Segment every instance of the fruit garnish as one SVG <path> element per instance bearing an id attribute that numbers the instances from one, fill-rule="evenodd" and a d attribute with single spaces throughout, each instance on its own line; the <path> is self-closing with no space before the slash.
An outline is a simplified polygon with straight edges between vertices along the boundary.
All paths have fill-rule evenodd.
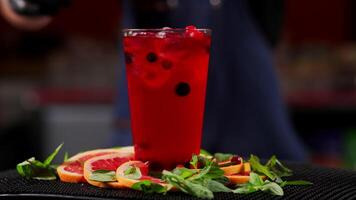
<path id="1" fill-rule="evenodd" d="M 133 157 L 132 154 L 126 153 L 116 153 L 112 154 L 108 154 L 100 156 L 96 156 L 89 159 L 84 163 L 84 177 L 87 182 L 92 185 L 99 187 L 106 187 L 119 188 L 123 187 L 121 183 L 117 181 L 116 174 L 116 169 L 123 164 L 134 158 Z"/>
<path id="2" fill-rule="evenodd" d="M 251 155 L 247 162 L 240 157 L 232 154 L 215 153 L 213 157 L 209 152 L 202 150 L 199 155 L 193 155 L 189 163 L 183 165 L 179 165 L 171 171 L 165 170 L 161 172 L 153 171 L 149 172 L 149 163 L 136 160 L 132 160 L 134 157 L 133 147 L 124 147 L 122 148 L 100 149 L 80 153 L 70 158 L 66 153 L 64 163 L 57 168 L 60 179 L 65 182 L 87 182 L 92 185 L 99 187 L 122 188 L 128 188 L 148 193 L 154 193 L 165 194 L 170 191 L 180 191 L 196 197 L 210 199 L 214 198 L 214 192 L 230 192 L 240 194 L 247 194 L 259 191 L 267 192 L 273 195 L 281 196 L 284 195 L 283 187 L 288 186 L 300 186 L 311 185 L 311 182 L 302 180 L 292 180 L 286 181 L 282 178 L 292 175 L 292 171 L 284 165 L 274 156 L 269 159 L 266 164 L 262 164 L 257 156 Z M 56 178 L 55 171 L 55 166 L 51 163 L 63 145 L 59 145 L 56 149 L 43 163 L 34 159 L 36 158 L 31 158 L 17 165 L 17 170 L 20 175 L 29 178 L 44 180 L 53 180 Z M 190 168 L 183 167 L 188 165 Z"/>
<path id="3" fill-rule="evenodd" d="M 242 175 L 238 174 L 236 175 L 229 175 L 225 176 L 229 179 L 231 185 L 232 184 L 234 185 L 239 184 L 243 184 L 248 182 L 250 177 L 249 175 Z"/>
<path id="4" fill-rule="evenodd" d="M 88 151 L 76 154 L 70 158 L 69 158 L 57 168 L 57 172 L 61 180 L 61 181 L 68 182 L 76 183 L 81 182 L 87 182 L 83 175 L 84 175 L 84 168 L 83 168 L 85 161 L 86 161 L 94 157 L 110 154 L 122 154 L 122 156 L 124 156 L 132 158 L 134 154 L 134 150 L 133 147 L 122 147 L 120 148 L 100 149 Z"/>
<path id="5" fill-rule="evenodd" d="M 150 185 L 150 187 L 158 187 L 154 184 L 158 184 L 162 186 L 162 187 L 166 187 L 166 183 L 165 185 L 162 180 L 152 177 L 148 175 L 148 163 L 144 163 L 140 161 L 128 161 L 119 166 L 116 171 L 116 178 L 120 185 L 122 185 L 128 188 L 132 188 L 135 184 L 137 185 L 133 188 L 136 189 L 141 188 L 143 192 L 144 191 L 149 188 L 144 189 L 140 187 L 144 187 Z M 143 185 L 139 184 L 139 183 L 143 181 L 146 181 Z M 151 183 L 152 184 L 148 184 L 147 181 L 150 181 Z"/>
<path id="6" fill-rule="evenodd" d="M 30 158 L 18 164 L 16 168 L 18 173 L 22 176 L 27 178 L 31 178 L 41 180 L 55 180 L 56 178 L 56 166 L 51 164 L 53 160 L 56 156 L 62 147 L 63 143 L 56 148 L 54 152 L 47 157 L 43 162 L 36 160 L 35 157 Z"/>
<path id="7" fill-rule="evenodd" d="M 220 170 L 221 168 L 224 172 L 224 175 L 228 175 L 239 174 L 241 171 L 243 167 L 243 163 L 241 162 L 240 164 L 227 166 L 225 167 L 221 167 Z"/>
<path id="8" fill-rule="evenodd" d="M 246 162 L 247 163 L 243 163 L 243 167 L 242 172 L 243 175 L 249 175 L 251 171 L 251 168 L 250 163 Z"/>

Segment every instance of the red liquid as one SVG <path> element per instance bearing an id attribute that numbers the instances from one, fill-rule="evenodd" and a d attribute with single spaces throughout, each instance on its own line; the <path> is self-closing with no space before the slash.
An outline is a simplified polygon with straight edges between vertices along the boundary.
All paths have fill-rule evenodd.
<path id="1" fill-rule="evenodd" d="M 124 38 L 124 46 L 126 61 L 132 131 L 135 150 L 135 155 L 136 159 L 156 164 L 161 168 L 171 168 L 178 164 L 188 162 L 191 158 L 192 154 L 199 154 L 200 148 L 204 110 L 209 55 L 210 39 L 210 35 L 195 30 L 191 31 L 180 30 L 167 32 L 164 38 L 157 37 L 158 32 L 139 32 L 135 35 L 126 34 Z"/>

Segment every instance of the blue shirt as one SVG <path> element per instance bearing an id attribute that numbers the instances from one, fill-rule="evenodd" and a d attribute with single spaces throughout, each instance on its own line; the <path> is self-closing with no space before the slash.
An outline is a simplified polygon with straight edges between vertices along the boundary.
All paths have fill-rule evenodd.
<path id="1" fill-rule="evenodd" d="M 172 2 L 177 3 L 168 15 L 170 24 L 161 26 L 184 27 L 188 25 L 194 25 L 198 27 L 212 29 L 212 41 L 209 71 L 202 147 L 213 152 L 231 152 L 246 156 L 253 154 L 266 158 L 274 154 L 282 159 L 293 160 L 304 160 L 306 156 L 305 149 L 294 131 L 291 127 L 279 89 L 271 54 L 271 49 L 259 31 L 253 18 L 250 14 L 246 0 L 220 0 L 218 5 L 211 5 L 212 1 L 204 0 L 178 0 Z M 120 119 L 129 118 L 127 92 L 124 59 L 121 59 L 121 75 L 119 90 L 119 103 L 117 109 L 117 114 Z M 123 9 L 123 28 L 136 28 L 130 1 L 124 1 Z M 116 144 L 127 144 L 131 142 L 129 131 L 120 130 L 116 137 Z"/>

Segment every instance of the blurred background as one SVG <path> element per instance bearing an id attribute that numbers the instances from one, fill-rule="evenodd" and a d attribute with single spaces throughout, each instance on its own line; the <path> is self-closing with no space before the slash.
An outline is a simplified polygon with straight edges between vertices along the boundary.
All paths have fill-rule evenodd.
<path id="1" fill-rule="evenodd" d="M 47 27 L 35 32 L 22 31 L 11 26 L 4 19 L 0 17 L 0 154 L 3 159 L 0 169 L 12 168 L 19 162 L 34 155 L 40 158 L 46 157 L 60 142 L 65 141 L 64 151 L 68 151 L 70 155 L 83 150 L 110 146 L 111 133 L 115 131 L 114 103 L 117 97 L 117 85 L 119 74 L 119 61 L 118 50 L 120 23 L 120 3 L 116 0 L 107 0 L 98 9 L 96 1 L 75 0 L 71 5 L 60 12 Z M 356 84 L 356 29 L 354 25 L 356 21 L 356 3 L 350 0 L 328 1 L 287 0 L 285 3 L 282 35 L 274 52 L 275 62 L 283 93 L 294 127 L 302 138 L 310 153 L 312 162 L 320 165 L 351 168 L 356 168 Z"/>

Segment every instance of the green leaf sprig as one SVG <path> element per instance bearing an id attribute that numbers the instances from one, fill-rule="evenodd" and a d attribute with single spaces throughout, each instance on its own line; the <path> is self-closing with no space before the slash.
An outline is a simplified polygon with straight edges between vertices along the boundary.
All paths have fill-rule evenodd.
<path id="1" fill-rule="evenodd" d="M 263 175 L 267 176 L 270 180 L 279 184 L 283 184 L 282 186 L 295 184 L 302 185 L 309 185 L 313 184 L 311 182 L 298 180 L 299 181 L 293 181 L 290 183 L 287 182 L 282 180 L 283 177 L 287 177 L 293 175 L 292 170 L 291 170 L 282 164 L 276 157 L 277 156 L 272 156 L 267 162 L 265 165 L 261 164 L 259 159 L 256 155 L 251 155 L 249 161 L 252 168 L 252 171 L 257 173 Z"/>
<path id="2" fill-rule="evenodd" d="M 159 184 L 153 182 L 149 180 L 145 180 L 138 182 L 134 184 L 133 184 L 131 188 L 136 190 L 143 191 L 145 193 L 153 193 L 166 194 L 169 189 L 169 188 L 163 186 Z"/>
<path id="3" fill-rule="evenodd" d="M 54 180 L 57 178 L 56 175 L 56 170 L 57 166 L 51 164 L 53 160 L 56 156 L 62 147 L 63 143 L 56 148 L 54 152 L 49 155 L 43 162 L 36 160 L 35 157 L 32 157 L 18 164 L 17 164 L 16 168 L 18 173 L 22 176 L 27 178 L 31 178 L 41 180 Z"/>
<path id="4" fill-rule="evenodd" d="M 258 174 L 251 172 L 250 174 L 250 178 L 248 183 L 240 185 L 239 186 L 237 189 L 233 190 L 234 193 L 243 194 L 247 194 L 255 192 L 260 191 L 268 192 L 274 195 L 281 196 L 283 196 L 284 193 L 282 187 L 276 183 L 268 180 L 263 181 L 263 180 Z"/>
<path id="5" fill-rule="evenodd" d="M 163 174 L 162 179 L 171 185 L 177 188 L 183 192 L 200 198 L 211 199 L 214 197 L 213 192 L 231 192 L 232 190 L 224 185 L 229 181 L 223 174 L 225 173 L 220 169 L 217 164 L 207 157 L 205 156 L 198 156 L 194 155 L 190 163 L 194 169 L 190 169 L 182 167 L 176 168 L 172 171 L 163 170 Z M 197 169 L 196 167 L 198 161 L 205 166 L 201 169 Z"/>

